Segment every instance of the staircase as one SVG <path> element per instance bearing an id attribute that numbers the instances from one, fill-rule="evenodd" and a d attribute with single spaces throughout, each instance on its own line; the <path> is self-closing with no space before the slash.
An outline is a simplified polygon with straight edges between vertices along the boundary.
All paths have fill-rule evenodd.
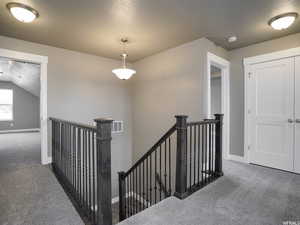
<path id="1" fill-rule="evenodd" d="M 169 129 L 162 138 L 155 143 L 127 172 L 119 172 L 119 217 L 121 221 L 173 195 L 180 199 L 183 199 L 212 182 L 223 175 L 222 168 L 222 134 L 223 114 L 216 114 L 214 119 L 195 122 L 187 122 L 187 116 L 176 116 L 176 124 Z"/>

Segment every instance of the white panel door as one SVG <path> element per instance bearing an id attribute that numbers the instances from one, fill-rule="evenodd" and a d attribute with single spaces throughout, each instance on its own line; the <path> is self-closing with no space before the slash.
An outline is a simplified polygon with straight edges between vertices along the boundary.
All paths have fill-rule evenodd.
<path id="1" fill-rule="evenodd" d="M 295 129 L 295 150 L 294 165 L 294 169 L 296 173 L 300 173 L 300 57 L 296 57 L 295 60 L 295 116 L 296 120 Z"/>
<path id="2" fill-rule="evenodd" d="M 249 88 L 250 92 L 249 101 L 250 105 L 249 112 L 249 119 L 250 161 L 252 163 L 284 170 L 293 171 L 293 158 L 294 114 L 294 58 L 284 59 L 256 64 L 251 66 L 251 75 L 249 79 Z"/>

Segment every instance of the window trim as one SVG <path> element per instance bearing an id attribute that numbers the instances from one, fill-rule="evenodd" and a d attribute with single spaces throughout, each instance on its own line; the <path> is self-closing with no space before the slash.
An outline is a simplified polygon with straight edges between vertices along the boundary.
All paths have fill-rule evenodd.
<path id="1" fill-rule="evenodd" d="M 1 119 L 0 117 L 0 122 L 14 122 L 14 90 L 11 88 L 0 88 L 0 90 L 8 90 L 12 92 L 12 105 L 11 103 L 12 107 L 12 119 Z M 1 105 L 8 105 L 6 104 L 0 104 Z"/>

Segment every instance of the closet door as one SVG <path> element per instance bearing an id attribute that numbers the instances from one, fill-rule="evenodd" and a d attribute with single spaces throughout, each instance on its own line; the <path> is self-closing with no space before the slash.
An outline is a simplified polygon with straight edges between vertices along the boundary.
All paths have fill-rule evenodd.
<path id="1" fill-rule="evenodd" d="M 251 75 L 249 79 L 249 101 L 250 105 L 249 114 L 249 122 L 250 153 L 250 162 L 256 164 L 280 169 L 289 171 L 293 171 L 294 151 L 294 143 L 293 145 L 294 136 L 294 57 L 284 59 L 256 64 L 251 66 Z"/>
<path id="2" fill-rule="evenodd" d="M 300 57 L 296 57 L 295 60 L 295 116 L 296 120 L 295 129 L 295 149 L 294 168 L 296 173 L 300 173 Z"/>

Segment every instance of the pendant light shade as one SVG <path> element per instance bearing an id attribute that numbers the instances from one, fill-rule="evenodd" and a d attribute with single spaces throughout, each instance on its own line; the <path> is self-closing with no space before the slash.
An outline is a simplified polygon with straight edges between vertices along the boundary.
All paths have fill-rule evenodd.
<path id="1" fill-rule="evenodd" d="M 124 51 L 124 53 L 121 55 L 122 59 L 122 66 L 123 67 L 112 70 L 112 71 L 119 79 L 126 80 L 130 79 L 136 72 L 135 70 L 127 68 L 126 65 L 126 59 L 128 55 L 125 53 L 125 50 Z M 127 42 L 128 44 L 128 39 L 121 39 L 121 42 L 125 45 Z M 125 46 L 124 48 L 125 49 Z"/>

